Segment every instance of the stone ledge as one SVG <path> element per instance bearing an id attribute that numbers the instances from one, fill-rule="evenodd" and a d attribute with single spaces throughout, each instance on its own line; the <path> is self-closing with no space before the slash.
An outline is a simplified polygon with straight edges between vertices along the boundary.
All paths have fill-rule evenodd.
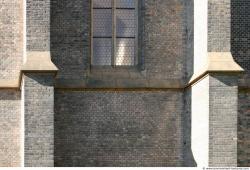
<path id="1" fill-rule="evenodd" d="M 0 80 L 0 89 L 17 89 L 21 86 L 20 85 L 19 79 L 15 79 L 17 80 Z"/>
<path id="2" fill-rule="evenodd" d="M 89 78 L 79 80 L 61 79 L 57 79 L 55 86 L 55 88 L 76 88 L 78 89 L 83 88 L 81 89 L 88 88 L 95 88 L 99 89 L 106 88 L 115 88 L 113 89 L 122 88 L 162 88 L 160 89 L 166 88 L 179 89 L 183 89 L 184 87 L 184 82 L 182 82 L 178 80 L 163 80 L 157 79 L 133 78 L 109 78 L 91 77 L 87 77 Z"/>

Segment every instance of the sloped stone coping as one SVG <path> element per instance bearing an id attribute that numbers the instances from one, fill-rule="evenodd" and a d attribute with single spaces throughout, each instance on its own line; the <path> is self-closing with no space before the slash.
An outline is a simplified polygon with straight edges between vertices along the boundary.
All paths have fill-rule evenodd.
<path id="1" fill-rule="evenodd" d="M 34 51 L 36 52 L 27 52 L 27 60 L 24 64 L 21 69 L 22 72 L 57 72 L 58 70 L 58 69 L 51 60 L 50 52 L 40 52 Z"/>
<path id="2" fill-rule="evenodd" d="M 187 85 L 186 87 L 189 87 L 193 85 L 207 75 L 207 74 L 212 73 L 232 73 L 236 74 L 243 73 L 244 71 L 244 69 L 237 64 L 234 60 L 232 56 L 231 52 L 209 52 L 208 55 L 208 62 L 206 66 L 202 69 L 196 73 L 194 73 Z"/>
<path id="3" fill-rule="evenodd" d="M 43 52 L 37 51 L 33 51 L 31 52 L 27 52 L 27 59 L 23 66 L 22 67 L 19 74 L 19 78 L 15 80 L 0 80 L 0 89 L 17 89 L 21 87 L 22 75 L 24 73 L 54 73 L 56 74 L 58 70 L 51 60 L 50 53 L 49 51 Z"/>

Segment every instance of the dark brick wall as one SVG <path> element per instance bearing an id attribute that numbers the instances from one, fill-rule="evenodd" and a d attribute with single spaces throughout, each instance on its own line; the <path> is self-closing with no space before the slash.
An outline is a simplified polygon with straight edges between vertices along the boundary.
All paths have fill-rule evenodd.
<path id="1" fill-rule="evenodd" d="M 65 91 L 57 90 L 55 93 L 55 166 L 183 166 L 183 122 L 182 115 L 184 107 L 183 102 L 183 93 L 176 91 Z"/>
<path id="2" fill-rule="evenodd" d="M 191 93 L 187 91 L 184 103 L 183 92 L 170 91 L 67 91 L 57 90 L 56 94 L 55 141 L 55 166 L 62 166 L 193 166 L 190 148 L 190 131 Z M 88 73 L 90 66 L 90 0 L 27 0 L 27 51 L 51 51 L 52 59 L 59 69 L 58 79 L 83 80 Z M 193 9 L 191 0 L 142 0 L 139 11 L 141 16 L 139 29 L 141 39 L 140 54 L 144 76 L 160 80 L 166 80 L 175 85 L 176 80 L 183 81 L 193 73 Z M 233 77 L 211 76 L 210 101 L 210 126 L 210 165 L 221 165 L 225 162 L 235 166 L 234 152 L 226 152 L 235 147 L 235 141 L 226 144 L 224 139 L 235 135 L 235 126 L 235 108 L 238 108 L 238 166 L 249 166 L 248 128 L 249 92 L 243 91 L 239 94 L 239 106 L 237 106 L 237 89 Z M 53 129 L 54 92 L 52 75 L 28 74 L 25 78 L 25 104 L 26 136 L 25 161 L 26 166 L 54 166 Z M 250 5 L 248 0 L 209 0 L 208 26 L 208 51 L 227 52 L 231 50 L 234 58 L 248 73 L 250 69 L 249 36 L 249 12 Z M 1 42 L 0 56 L 2 60 L 0 66 L 0 72 L 2 79 L 16 79 L 22 62 L 22 1 L 15 1 L 9 2 L 0 0 L 1 6 L 0 26 Z M 15 166 L 21 162 L 17 155 L 20 149 L 19 133 L 15 133 L 19 126 L 20 117 L 19 92 L 2 91 L 0 103 L 2 110 L 0 125 L 4 131 L 0 138 L 1 147 L 8 150 L 7 155 L 0 151 L 0 165 Z M 5 124 L 13 124 L 11 128 Z"/>
<path id="3" fill-rule="evenodd" d="M 65 79 L 83 79 L 89 67 L 90 61 L 90 21 L 91 17 L 90 12 L 90 0 L 51 0 L 51 50 L 52 60 L 60 70 L 57 77 Z"/>
<path id="4" fill-rule="evenodd" d="M 147 76 L 154 77 L 158 79 L 181 80 L 185 77 L 185 61 L 186 39 L 186 21 L 185 19 L 186 15 L 185 10 L 186 6 L 183 0 L 168 0 L 170 1 L 162 0 L 145 0 L 145 14 L 144 25 L 145 29 L 142 49 L 144 50 L 145 56 L 145 68 L 147 72 Z"/>
<path id="5" fill-rule="evenodd" d="M 239 93 L 239 103 L 238 122 L 238 166 L 245 167 L 250 167 L 250 123 L 250 91 L 248 90 L 241 90 Z"/>
<path id="6" fill-rule="evenodd" d="M 190 79 L 194 72 L 194 1 L 192 0 L 186 0 L 185 3 L 185 24 L 186 25 L 185 32 L 185 36 L 184 34 L 186 41 L 185 56 L 186 74 L 186 82 Z"/>
<path id="7" fill-rule="evenodd" d="M 232 53 L 234 58 L 240 65 L 244 70 L 248 72 L 248 77 L 250 77 L 250 26 L 250 1 L 248 0 L 231 0 L 231 5 L 232 3 L 231 10 L 232 15 L 231 26 L 231 39 Z"/>
<path id="8" fill-rule="evenodd" d="M 25 124 L 25 145 L 24 152 L 25 152 L 24 165 L 28 167 L 54 166 L 54 98 L 53 75 L 45 74 L 30 73 L 25 75 L 24 80 L 24 102 Z"/>
<path id="9" fill-rule="evenodd" d="M 184 105 L 182 93 L 178 92 L 160 91 L 161 92 L 139 91 L 78 91 L 72 92 L 60 90 L 56 91 L 55 104 L 55 166 L 179 166 L 183 165 L 183 152 L 191 150 L 184 150 L 183 133 L 184 129 L 182 113 Z M 188 10 L 192 5 L 191 1 L 175 0 L 166 1 L 162 0 L 150 1 L 152 0 L 142 0 L 139 11 L 141 16 L 139 29 L 141 38 L 140 57 L 143 62 L 141 67 L 147 77 L 162 80 L 175 80 L 184 81 L 186 70 L 186 61 L 187 41 L 191 40 L 186 36 L 187 31 L 192 36 L 192 28 L 190 22 L 186 21 L 187 15 L 192 16 Z M 53 62 L 57 65 L 60 71 L 56 79 L 70 79 L 77 80 L 84 79 L 89 70 L 90 64 L 90 1 L 86 0 L 82 1 L 76 0 L 71 1 L 61 0 L 51 0 L 51 52 Z M 116 75 L 120 78 L 120 73 Z"/>
<path id="10" fill-rule="evenodd" d="M 184 162 L 183 166 L 186 167 L 196 167 L 197 165 L 196 160 L 195 162 L 194 157 L 191 148 L 191 137 L 192 119 L 191 121 L 192 113 L 192 90 L 193 89 L 189 88 L 184 92 L 184 110 L 182 115 L 183 123 L 182 130 L 183 128 L 183 133 L 184 137 L 183 138 L 184 150 L 183 154 Z"/>
<path id="11" fill-rule="evenodd" d="M 186 21 L 187 8 L 190 8 L 190 1 L 178 0 L 142 0 L 139 11 L 141 15 L 139 29 L 141 39 L 140 54 L 140 58 L 142 58 L 145 71 L 148 77 L 152 77 L 156 79 L 165 80 L 176 80 L 183 81 L 185 77 L 185 60 L 187 48 L 187 19 Z M 59 69 L 58 79 L 71 79 L 75 80 L 84 79 L 85 75 L 88 73 L 90 65 L 90 34 L 91 22 L 90 18 L 91 14 L 90 4 L 90 0 L 73 0 L 69 1 L 65 0 L 51 0 L 51 49 L 52 59 Z"/>
<path id="12" fill-rule="evenodd" d="M 231 0 L 231 15 L 232 13 L 231 22 L 231 48 L 232 54 L 236 62 L 245 70 L 245 74 L 241 78 L 241 82 L 245 82 L 249 81 L 250 75 L 250 19 L 249 14 L 250 16 L 250 1 L 246 0 Z M 241 90 L 239 93 L 238 119 L 238 166 L 244 166 L 242 167 L 250 166 L 250 144 L 249 146 L 250 138 L 250 128 L 249 130 L 250 124 L 249 114 L 250 106 L 250 102 L 249 85 L 245 85 L 247 86 L 243 87 L 249 90 Z"/>

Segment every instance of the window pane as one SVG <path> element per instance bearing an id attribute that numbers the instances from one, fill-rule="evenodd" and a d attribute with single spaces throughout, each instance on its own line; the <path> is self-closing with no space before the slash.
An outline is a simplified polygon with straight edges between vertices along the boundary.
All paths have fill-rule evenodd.
<path id="1" fill-rule="evenodd" d="M 134 0 L 117 0 L 116 3 L 116 7 L 119 8 L 135 8 L 136 4 L 135 5 L 136 1 Z"/>
<path id="2" fill-rule="evenodd" d="M 112 0 L 93 0 L 93 7 L 96 8 L 111 8 L 112 6 Z"/>
<path id="3" fill-rule="evenodd" d="M 117 38 L 116 43 L 116 54 L 115 65 L 123 65 L 127 66 L 134 65 L 135 49 L 135 39 L 133 38 Z"/>
<path id="4" fill-rule="evenodd" d="M 93 52 L 92 65 L 111 65 L 112 46 L 112 39 L 110 38 L 93 38 Z"/>
<path id="5" fill-rule="evenodd" d="M 117 9 L 116 12 L 116 20 L 117 28 L 116 33 L 118 37 L 135 37 L 136 27 L 135 10 Z"/>
<path id="6" fill-rule="evenodd" d="M 110 9 L 94 9 L 93 12 L 93 32 L 94 36 L 103 37 L 111 37 L 112 35 L 112 10 Z"/>

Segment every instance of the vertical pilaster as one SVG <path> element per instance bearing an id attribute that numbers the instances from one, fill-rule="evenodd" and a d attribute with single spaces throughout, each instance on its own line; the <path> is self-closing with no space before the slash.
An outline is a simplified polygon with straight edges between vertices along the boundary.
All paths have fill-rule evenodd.
<path id="1" fill-rule="evenodd" d="M 23 44 L 23 4 L 23 0 L 0 0 L 0 167 L 16 167 L 21 166 L 21 159 L 22 155 L 21 146 L 21 139 L 22 133 L 20 129 L 21 127 L 21 115 L 20 102 L 21 96 L 19 90 L 13 89 L 13 87 L 17 87 L 19 75 L 20 68 L 22 64 Z"/>
<path id="2" fill-rule="evenodd" d="M 51 62 L 50 51 L 50 0 L 26 0 L 26 16 L 27 44 L 26 48 L 27 50 L 26 61 L 22 68 L 23 76 L 23 94 L 25 131 L 24 136 L 24 165 L 33 167 L 36 166 L 41 167 L 54 166 L 54 77 L 57 70 L 56 66 Z"/>
<path id="3" fill-rule="evenodd" d="M 230 52 L 231 48 L 231 0 L 208 0 L 208 52 Z"/>
<path id="4" fill-rule="evenodd" d="M 210 68 L 214 73 L 209 74 L 209 166 L 237 166 L 237 130 L 238 98 L 238 90 L 237 75 L 230 75 L 229 72 L 238 72 L 243 70 L 234 62 L 231 53 L 231 0 L 208 0 L 208 59 L 210 62 Z"/>
<path id="5" fill-rule="evenodd" d="M 194 26 L 195 43 L 194 70 L 194 75 L 191 81 L 196 79 L 200 80 L 191 86 L 192 98 L 192 150 L 198 166 L 214 166 L 218 167 L 237 166 L 237 125 L 238 103 L 238 82 L 237 78 L 239 73 L 244 70 L 233 60 L 231 53 L 231 0 L 196 0 L 194 6 L 195 23 Z M 207 9 L 207 29 L 203 28 L 205 35 L 201 34 L 201 28 L 198 23 L 202 21 L 205 8 Z M 206 50 L 207 55 L 204 55 L 204 50 Z M 196 69 L 197 65 L 202 68 Z M 202 41 L 195 41 L 197 40 L 204 40 Z"/>
<path id="6" fill-rule="evenodd" d="M 54 88 L 53 84 L 54 78 L 54 74 L 40 73 L 25 73 L 24 76 L 24 102 L 25 124 L 25 150 L 24 152 L 25 156 L 24 160 L 25 166 L 32 167 L 36 166 L 40 167 L 49 166 L 54 166 Z"/>
<path id="7" fill-rule="evenodd" d="M 209 79 L 209 166 L 237 166 L 237 105 L 238 101 L 237 82 L 237 77 L 230 76 L 221 70 L 220 75 L 210 74 Z M 231 33 L 230 29 L 231 25 L 231 0 L 208 0 L 208 50 L 209 54 L 215 51 L 217 55 L 208 55 L 210 60 L 212 56 L 216 60 L 220 60 L 223 54 L 227 53 L 231 58 L 231 46 L 230 42 L 231 38 Z"/>
<path id="8" fill-rule="evenodd" d="M 45 52 L 46 51 L 50 51 L 50 0 L 26 0 L 26 19 L 27 39 L 27 52 L 32 51 L 41 51 Z"/>
<path id="9" fill-rule="evenodd" d="M 237 125 L 238 103 L 238 93 L 237 76 L 224 74 L 220 74 L 210 74 L 209 77 L 209 166 L 214 166 L 218 167 L 223 166 L 237 167 Z"/>

